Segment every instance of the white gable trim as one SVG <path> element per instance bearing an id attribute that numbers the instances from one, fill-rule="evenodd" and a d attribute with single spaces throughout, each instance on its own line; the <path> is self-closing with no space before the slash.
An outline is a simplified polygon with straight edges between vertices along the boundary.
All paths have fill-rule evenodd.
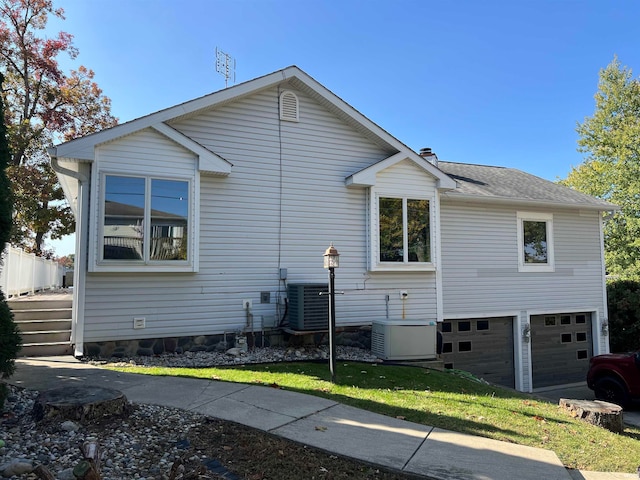
<path id="1" fill-rule="evenodd" d="M 268 88 L 287 82 L 291 87 L 303 90 L 340 117 L 382 145 L 389 151 L 405 152 L 405 158 L 410 158 L 416 163 L 427 162 L 409 148 L 347 103 L 296 66 L 291 66 L 284 69 L 195 99 L 110 128 L 99 132 L 75 139 L 57 146 L 58 157 L 79 161 L 93 161 L 94 150 L 97 145 L 188 115 L 227 103 Z M 435 166 L 429 164 L 427 171 L 440 180 L 440 188 L 455 188 L 455 183 Z"/>
<path id="2" fill-rule="evenodd" d="M 199 171 L 205 173 L 222 176 L 228 176 L 231 172 L 232 164 L 223 158 L 212 152 L 190 138 L 164 123 L 160 123 L 152 126 L 152 128 L 197 155 L 199 159 L 198 166 Z"/>
<path id="3" fill-rule="evenodd" d="M 346 186 L 369 187 L 375 186 L 378 173 L 404 160 L 409 160 L 426 172 L 437 179 L 439 189 L 452 189 L 456 188 L 456 184 L 454 180 L 429 162 L 423 159 L 415 153 L 400 152 L 359 171 L 349 176 L 345 180 Z"/>
<path id="4" fill-rule="evenodd" d="M 93 158 L 88 152 L 98 145 L 136 132 L 163 122 L 229 101 L 268 87 L 285 79 L 283 72 L 276 72 L 271 74 L 180 104 L 89 135 L 75 139 L 57 146 L 59 157 L 93 161 Z"/>

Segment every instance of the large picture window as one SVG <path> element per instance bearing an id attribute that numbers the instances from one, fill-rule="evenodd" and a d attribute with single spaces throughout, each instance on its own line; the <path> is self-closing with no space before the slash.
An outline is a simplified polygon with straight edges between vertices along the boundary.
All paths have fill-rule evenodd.
<path id="1" fill-rule="evenodd" d="M 428 200 L 401 198 L 379 197 L 379 262 L 384 263 L 388 262 L 399 263 L 431 263 L 430 209 Z"/>
<path id="2" fill-rule="evenodd" d="M 519 266 L 519 271 L 553 271 L 554 267 L 553 242 L 553 216 L 549 214 L 522 212 L 517 213 L 518 223 L 518 244 Z"/>
<path id="3" fill-rule="evenodd" d="M 105 175 L 102 235 L 102 260 L 138 263 L 185 263 L 189 261 L 189 220 L 190 216 L 189 181 L 109 175 Z"/>

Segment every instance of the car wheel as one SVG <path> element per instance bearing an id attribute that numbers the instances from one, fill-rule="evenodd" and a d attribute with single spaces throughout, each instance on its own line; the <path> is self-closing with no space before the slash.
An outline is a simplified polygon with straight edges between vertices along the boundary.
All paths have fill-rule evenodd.
<path id="1" fill-rule="evenodd" d="M 621 381 L 614 377 L 607 376 L 599 379 L 595 382 L 594 388 L 594 392 L 597 399 L 619 405 L 623 407 L 628 406 L 630 399 L 630 395 L 625 385 Z"/>

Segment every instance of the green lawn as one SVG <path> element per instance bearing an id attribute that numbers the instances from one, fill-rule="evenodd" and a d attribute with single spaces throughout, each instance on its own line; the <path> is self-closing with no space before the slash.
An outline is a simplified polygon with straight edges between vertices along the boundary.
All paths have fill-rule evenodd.
<path id="1" fill-rule="evenodd" d="M 266 385 L 328 398 L 345 404 L 418 423 L 514 443 L 554 450 L 566 467 L 593 471 L 634 472 L 640 463 L 640 429 L 627 427 L 624 434 L 619 435 L 572 418 L 556 405 L 518 392 L 482 383 L 469 376 L 454 372 L 409 367 L 339 362 L 336 370 L 337 384 L 330 383 L 327 365 L 318 363 L 289 363 L 210 368 L 108 367 L 106 368 L 134 373 L 200 378 L 242 383 Z"/>

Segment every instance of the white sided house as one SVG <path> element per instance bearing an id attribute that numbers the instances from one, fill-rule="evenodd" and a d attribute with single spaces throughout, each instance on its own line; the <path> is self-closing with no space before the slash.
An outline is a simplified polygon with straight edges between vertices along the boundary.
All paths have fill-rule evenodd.
<path id="1" fill-rule="evenodd" d="M 287 335 L 327 331 L 327 277 L 322 255 L 332 241 L 341 256 L 336 275 L 336 320 L 339 331 L 371 331 L 370 348 L 382 358 L 401 360 L 436 357 L 436 328 L 442 332 L 442 357 L 447 367 L 466 369 L 489 380 L 524 390 L 583 380 L 589 356 L 608 351 L 601 215 L 615 206 L 516 170 L 440 162 L 426 151 L 418 155 L 295 66 L 282 70 L 50 149 L 51 161 L 76 216 L 76 250 L 73 343 L 76 356 L 151 354 L 221 348 L 237 338 L 259 346 Z"/>

